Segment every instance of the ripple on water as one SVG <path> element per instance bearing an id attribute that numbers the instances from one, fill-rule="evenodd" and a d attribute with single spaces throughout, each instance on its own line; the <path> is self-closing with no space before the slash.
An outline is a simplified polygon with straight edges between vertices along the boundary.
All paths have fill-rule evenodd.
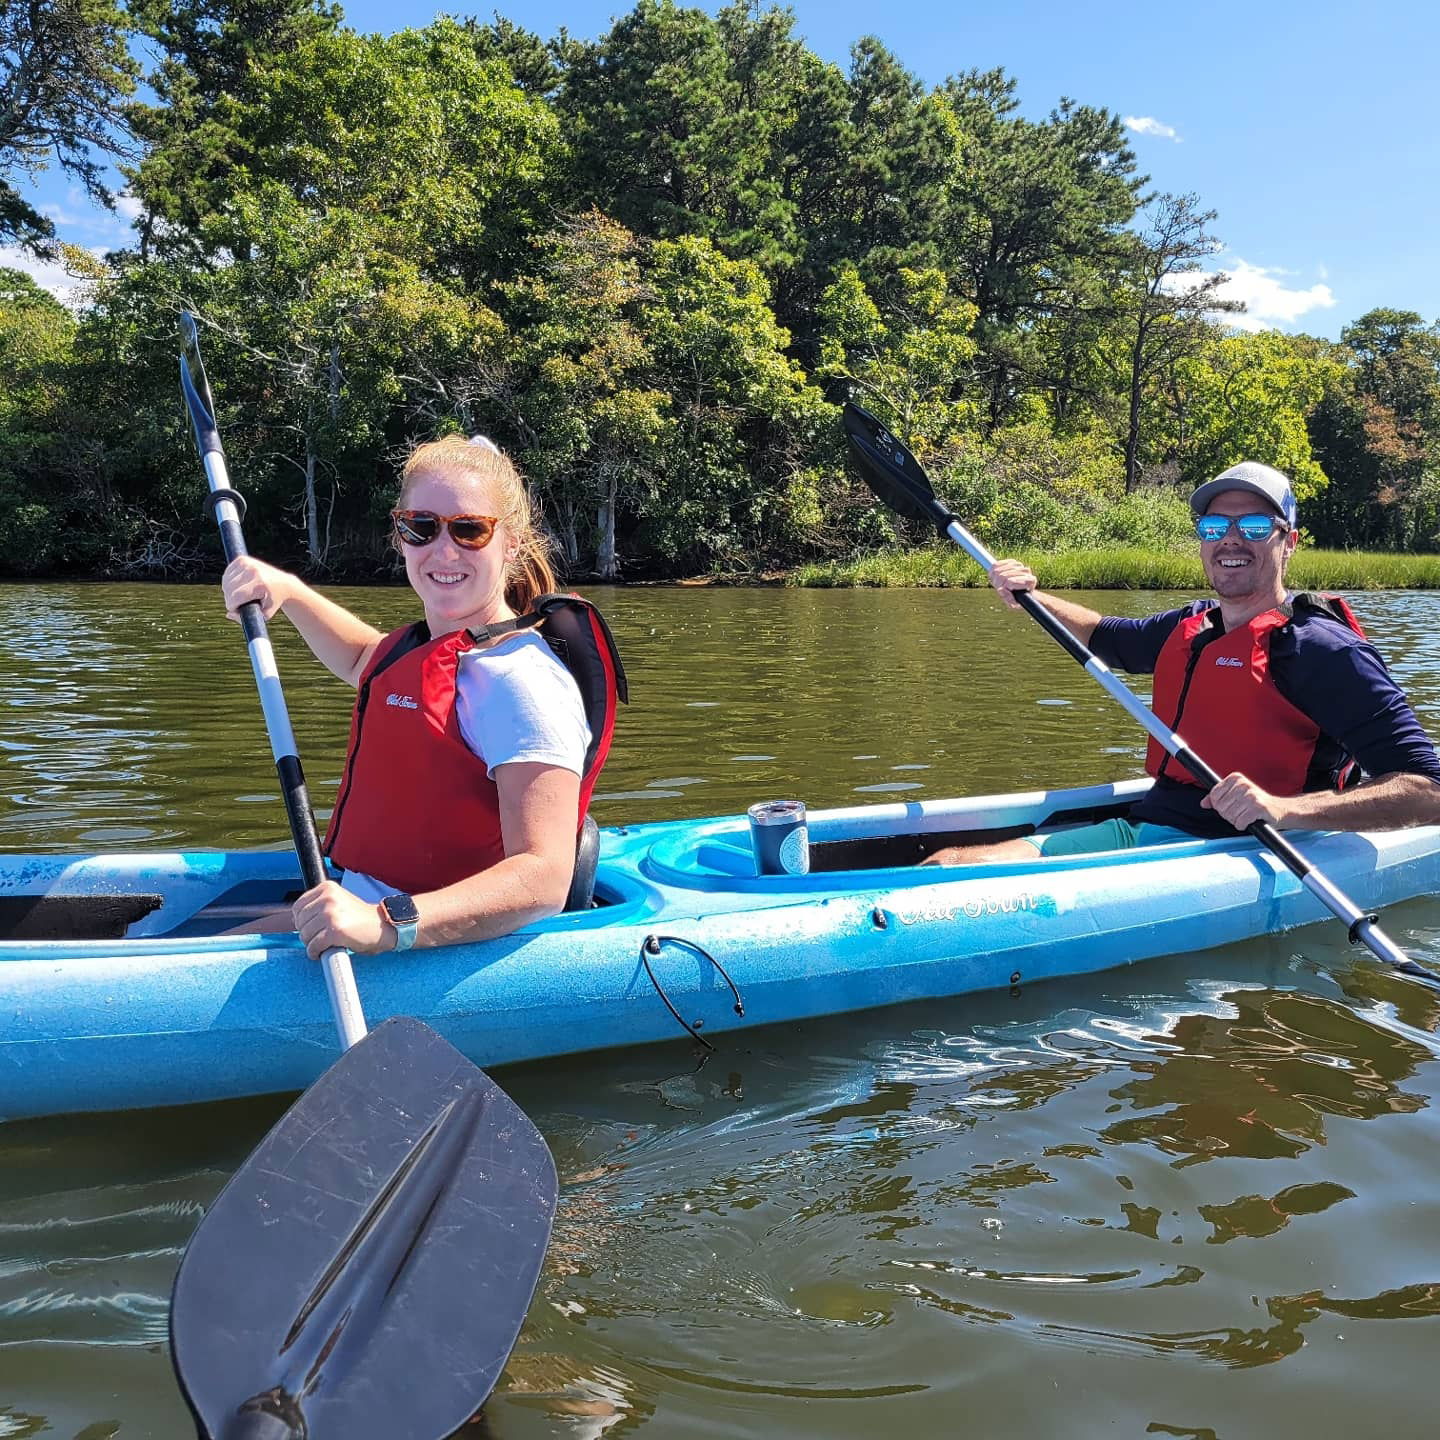
<path id="1" fill-rule="evenodd" d="M 170 1287 L 181 1252 L 200 1219 L 214 1182 L 214 1176 L 197 1179 L 189 1177 L 163 1185 L 101 1185 L 83 1190 L 34 1195 L 7 1204 L 0 1227 L 0 1345 L 35 1341 L 113 1345 L 156 1343 L 166 1338 Z"/>

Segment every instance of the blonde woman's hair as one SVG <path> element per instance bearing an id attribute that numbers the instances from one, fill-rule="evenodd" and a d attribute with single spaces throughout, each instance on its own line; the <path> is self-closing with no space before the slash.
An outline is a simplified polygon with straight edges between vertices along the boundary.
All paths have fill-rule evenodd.
<path id="1" fill-rule="evenodd" d="M 405 508 L 412 478 L 422 472 L 444 472 L 488 484 L 496 498 L 497 519 L 507 527 L 518 543 L 516 554 L 506 567 L 505 600 L 519 615 L 529 612 L 538 596 L 557 590 L 552 544 L 540 525 L 537 508 L 519 472 L 511 460 L 486 436 L 451 436 L 416 446 L 404 464 L 398 507 Z"/>

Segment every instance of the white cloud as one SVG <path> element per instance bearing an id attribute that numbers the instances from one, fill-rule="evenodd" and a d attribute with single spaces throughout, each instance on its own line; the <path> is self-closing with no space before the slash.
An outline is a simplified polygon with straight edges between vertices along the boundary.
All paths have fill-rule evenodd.
<path id="1" fill-rule="evenodd" d="M 1237 257 L 1234 262 L 1220 268 L 1225 279 L 1216 292 L 1220 298 L 1245 302 L 1246 312 L 1239 314 L 1225 314 L 1216 317 L 1223 323 L 1252 333 L 1294 323 L 1313 310 L 1333 308 L 1338 303 L 1328 284 L 1318 282 L 1306 288 L 1290 288 L 1283 281 L 1290 271 L 1253 265 Z"/>
<path id="2" fill-rule="evenodd" d="M 63 303 L 73 306 L 81 302 L 81 289 L 85 282 L 70 274 L 62 262 L 39 259 L 17 246 L 0 244 L 0 267 L 21 271 L 29 276 Z M 93 247 L 92 252 L 99 258 L 103 257 L 104 247 Z"/>
<path id="3" fill-rule="evenodd" d="M 1125 116 L 1122 121 L 1128 129 L 1136 133 L 1170 140 L 1176 143 L 1183 143 L 1175 128 L 1153 117 L 1147 116 Z"/>
<path id="4" fill-rule="evenodd" d="M 139 217 L 143 208 L 141 202 L 131 194 L 122 193 L 116 196 L 115 205 L 117 213 L 127 222 L 133 221 Z"/>

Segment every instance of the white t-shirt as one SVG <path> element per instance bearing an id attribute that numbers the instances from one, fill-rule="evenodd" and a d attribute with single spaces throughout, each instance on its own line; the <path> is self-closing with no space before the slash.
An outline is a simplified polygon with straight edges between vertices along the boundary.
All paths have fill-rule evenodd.
<path id="1" fill-rule="evenodd" d="M 544 763 L 583 775 L 585 756 L 592 737 L 577 682 L 539 634 L 524 630 L 487 649 L 471 649 L 461 654 L 457 679 L 457 717 L 463 738 L 474 753 L 484 761 L 491 779 L 497 767 L 507 763 Z"/>
<path id="2" fill-rule="evenodd" d="M 498 767 L 510 763 L 536 763 L 553 765 L 583 776 L 585 757 L 592 737 L 577 682 L 543 639 L 532 631 L 521 631 L 488 648 L 464 651 L 459 658 L 456 705 L 458 725 L 465 743 L 484 763 L 492 780 Z M 360 872 L 346 871 L 341 881 L 344 888 L 373 904 L 395 891 L 393 887 Z"/>

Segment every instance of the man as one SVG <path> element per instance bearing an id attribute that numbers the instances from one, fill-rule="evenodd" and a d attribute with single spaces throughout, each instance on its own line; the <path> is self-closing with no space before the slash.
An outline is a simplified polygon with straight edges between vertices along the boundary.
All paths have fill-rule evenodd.
<path id="1" fill-rule="evenodd" d="M 1112 668 L 1155 675 L 1153 709 L 1224 778 L 1210 793 L 1152 739 L 1145 766 L 1156 782 L 1127 818 L 993 844 L 943 849 L 926 864 L 1087 853 L 1183 839 L 1231 835 L 1262 819 L 1281 829 L 1393 829 L 1440 821 L 1440 759 L 1378 653 L 1363 637 L 1343 601 L 1288 594 L 1283 580 L 1298 541 L 1296 501 L 1286 475 L 1268 466 L 1247 460 L 1203 484 L 1191 496 L 1204 571 L 1216 597 L 1139 620 L 1103 616 L 1071 601 L 1036 591 L 1036 598 Z M 991 583 L 1009 607 L 1019 609 L 1014 592 L 1036 589 L 1035 575 L 1017 560 L 999 560 L 990 571 Z M 1343 789 L 1357 762 L 1370 778 Z"/>

